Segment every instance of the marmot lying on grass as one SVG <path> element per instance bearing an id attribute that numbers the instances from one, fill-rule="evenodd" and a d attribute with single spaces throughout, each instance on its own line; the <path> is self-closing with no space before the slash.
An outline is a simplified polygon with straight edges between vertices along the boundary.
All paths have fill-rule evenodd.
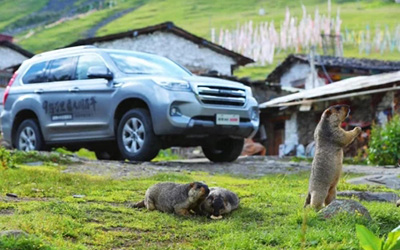
<path id="1" fill-rule="evenodd" d="M 180 184 L 169 182 L 162 182 L 154 185 L 147 189 L 144 200 L 133 205 L 133 207 L 138 208 L 146 207 L 149 210 L 158 210 L 164 212 L 171 213 L 175 213 L 179 215 L 189 215 L 191 210 L 193 210 L 201 204 L 210 192 L 208 186 L 203 183 L 199 182 L 195 182 L 187 184 Z"/>
<path id="2" fill-rule="evenodd" d="M 213 219 L 221 219 L 223 214 L 226 214 L 238 208 L 240 201 L 237 195 L 229 190 L 223 188 L 217 187 L 212 187 L 209 194 L 205 200 L 201 203 L 199 207 L 195 210 L 196 214 L 209 216 Z"/>
<path id="3" fill-rule="evenodd" d="M 357 127 L 350 131 L 346 131 L 340 127 L 342 122 L 346 119 L 350 111 L 349 105 L 335 105 L 325 110 L 314 132 L 314 137 L 316 145 L 315 155 L 312 164 L 311 174 L 309 182 L 309 188 L 308 193 L 304 207 L 310 204 L 312 208 L 320 209 L 324 204 L 327 205 L 336 198 L 336 187 L 339 180 L 342 168 L 343 156 L 343 148 L 350 144 L 361 132 L 361 128 Z"/>

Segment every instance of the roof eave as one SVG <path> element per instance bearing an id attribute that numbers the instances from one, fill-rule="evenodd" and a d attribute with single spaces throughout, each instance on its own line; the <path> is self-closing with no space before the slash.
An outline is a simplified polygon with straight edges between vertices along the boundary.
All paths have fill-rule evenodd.
<path id="1" fill-rule="evenodd" d="M 149 34 L 158 31 L 166 31 L 189 40 L 201 46 L 206 47 L 218 53 L 223 54 L 231 58 L 235 61 L 237 65 L 243 66 L 250 63 L 256 62 L 252 59 L 225 48 L 200 37 L 190 33 L 176 26 L 171 22 L 165 22 L 163 23 L 139 29 L 113 34 L 108 35 L 100 37 L 96 37 L 78 40 L 64 47 L 69 47 L 82 45 L 93 44 L 97 42 L 102 42 L 129 37 L 136 37 L 143 34 Z"/>

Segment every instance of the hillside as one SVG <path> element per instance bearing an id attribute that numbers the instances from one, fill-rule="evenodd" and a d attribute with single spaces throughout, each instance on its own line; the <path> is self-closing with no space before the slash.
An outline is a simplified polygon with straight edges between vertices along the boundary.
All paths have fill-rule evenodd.
<path id="1" fill-rule="evenodd" d="M 94 34 L 98 36 L 129 30 L 167 21 L 172 21 L 178 26 L 207 39 L 211 39 L 211 28 L 215 28 L 217 32 L 222 28 L 231 29 L 247 21 L 252 20 L 256 23 L 260 22 L 273 21 L 278 29 L 285 16 L 285 10 L 288 6 L 292 15 L 301 18 L 302 14 L 302 4 L 306 5 L 307 13 L 313 15 L 317 7 L 320 14 L 325 16 L 328 12 L 327 1 L 323 0 L 281 1 L 261 0 L 222 0 L 218 1 L 204 0 L 117 0 L 109 1 L 75 0 L 71 1 L 61 0 L 0 0 L 0 32 L 6 32 L 15 35 L 17 43 L 30 51 L 39 52 L 64 46 L 78 39 L 87 37 Z M 400 12 L 400 5 L 388 0 L 384 1 L 372 0 L 367 1 L 355 0 L 332 0 L 332 17 L 336 16 L 336 12 L 339 7 L 342 21 L 342 30 L 347 29 L 357 32 L 370 27 L 372 33 L 376 27 L 387 27 L 392 31 L 400 22 L 397 16 Z M 282 51 L 277 53 L 273 64 L 268 66 L 246 68 L 236 73 L 241 76 L 250 75 L 254 78 L 262 78 L 280 61 L 291 51 Z M 400 54 L 397 50 L 390 52 L 365 54 L 359 55 L 357 47 L 345 46 L 344 51 L 345 56 L 363 57 L 396 60 Z M 259 15 L 260 7 L 265 10 L 265 15 Z"/>

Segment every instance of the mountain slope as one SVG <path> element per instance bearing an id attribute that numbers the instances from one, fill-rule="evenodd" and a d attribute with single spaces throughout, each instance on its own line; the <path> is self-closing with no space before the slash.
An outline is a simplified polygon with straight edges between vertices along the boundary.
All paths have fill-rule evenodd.
<path id="1" fill-rule="evenodd" d="M 17 43 L 30 51 L 39 52 L 64 46 L 77 40 L 94 34 L 103 35 L 115 33 L 168 21 L 172 21 L 178 26 L 207 39 L 211 39 L 211 28 L 215 28 L 218 35 L 220 28 L 228 29 L 235 28 L 237 24 L 252 20 L 256 23 L 273 21 L 278 29 L 285 16 L 285 9 L 289 6 L 291 14 L 301 19 L 302 13 L 302 4 L 306 5 L 307 13 L 313 15 L 317 7 L 320 14 L 327 14 L 328 5 L 326 0 L 306 0 L 298 1 L 284 0 L 280 1 L 264 0 L 172 0 L 104 0 L 100 1 L 86 0 L 76 0 L 72 1 L 62 0 L 0 0 L 0 31 L 10 27 L 17 26 L 27 20 L 34 19 L 36 14 L 43 14 L 50 4 L 58 4 L 65 7 L 57 12 L 57 8 L 52 8 L 46 25 L 40 25 L 28 31 L 19 32 L 16 36 Z M 339 7 L 342 21 L 342 31 L 346 28 L 356 31 L 365 30 L 368 24 L 372 33 L 377 26 L 391 29 L 400 24 L 400 4 L 396 4 L 392 1 L 366 0 L 332 0 L 331 14 L 334 18 Z M 381 54 L 377 53 L 366 56 L 381 59 L 399 59 L 399 52 Z M 345 47 L 345 56 L 365 56 L 358 54 L 358 49 Z M 257 67 L 250 70 L 245 70 L 243 74 L 239 71 L 239 75 L 257 75 Z M 289 51 L 278 53 L 274 64 L 283 59 Z M 266 67 L 259 67 L 261 73 L 260 78 L 265 76 Z M 259 15 L 259 11 L 262 7 L 265 11 L 265 15 Z M 57 22 L 52 21 L 54 17 L 60 17 Z"/>

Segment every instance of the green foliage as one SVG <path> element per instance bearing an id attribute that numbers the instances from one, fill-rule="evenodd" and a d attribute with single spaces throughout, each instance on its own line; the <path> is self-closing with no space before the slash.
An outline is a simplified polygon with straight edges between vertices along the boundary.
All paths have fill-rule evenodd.
<path id="1" fill-rule="evenodd" d="M 55 250 L 55 248 L 53 248 L 43 243 L 40 239 L 33 237 L 1 237 L 0 240 L 0 249 L 9 250 Z"/>
<path id="2" fill-rule="evenodd" d="M 396 165 L 400 159 L 400 118 L 397 114 L 388 122 L 383 127 L 374 125 L 371 132 L 371 138 L 369 144 L 369 150 L 368 161 L 371 163 L 381 165 Z"/>
<path id="3" fill-rule="evenodd" d="M 0 170 L 5 170 L 10 168 L 14 168 L 15 166 L 15 157 L 7 150 L 3 147 L 0 147 Z"/>
<path id="4" fill-rule="evenodd" d="M 384 240 L 374 235 L 369 229 L 362 225 L 356 225 L 356 228 L 357 236 L 360 242 L 361 247 L 365 250 L 396 250 L 400 249 L 400 231 L 396 229 L 389 233 L 386 240 Z"/>
<path id="5" fill-rule="evenodd" d="M 313 160 L 313 158 L 309 157 L 302 157 L 294 156 L 289 159 L 293 162 L 298 162 L 296 163 L 302 162 L 306 162 L 311 163 Z"/>
<path id="6" fill-rule="evenodd" d="M 72 162 L 67 156 L 61 153 L 55 152 L 42 152 L 40 153 L 36 151 L 30 151 L 28 152 L 16 150 L 15 151 L 11 151 L 11 153 L 15 160 L 15 163 L 20 164 L 28 163 L 33 162 L 42 162 L 46 165 L 62 165 L 71 164 Z"/>
<path id="7" fill-rule="evenodd" d="M 54 149 L 54 151 L 59 153 L 63 155 L 71 155 L 71 156 L 75 155 L 79 157 L 88 159 L 92 160 L 96 160 L 97 159 L 96 156 L 94 152 L 84 148 L 79 149 L 79 151 L 73 152 L 72 152 L 63 147 L 58 148 Z"/>
<path id="8" fill-rule="evenodd" d="M 173 153 L 171 149 L 169 148 L 170 149 L 160 150 L 160 151 L 156 157 L 151 161 L 161 161 L 176 160 L 182 158 L 178 155 Z"/>

